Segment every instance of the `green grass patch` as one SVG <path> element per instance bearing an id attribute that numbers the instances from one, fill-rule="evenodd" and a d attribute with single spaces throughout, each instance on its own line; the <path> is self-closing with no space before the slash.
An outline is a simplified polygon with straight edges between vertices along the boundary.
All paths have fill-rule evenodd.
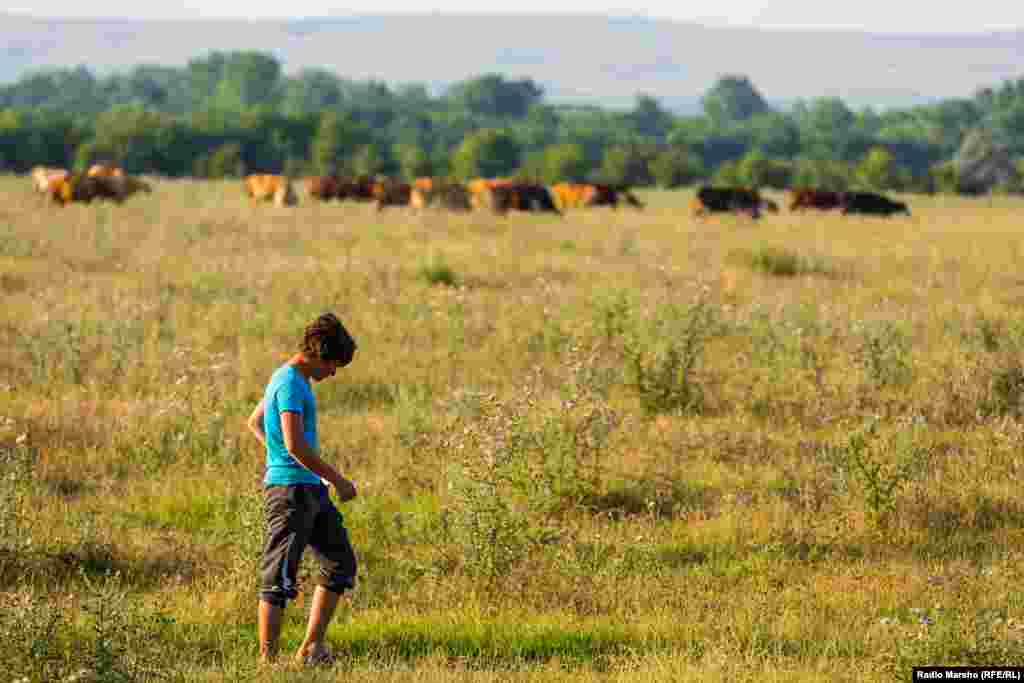
<path id="1" fill-rule="evenodd" d="M 420 264 L 417 273 L 418 278 L 431 285 L 458 286 L 459 279 L 455 272 L 442 255 L 435 254 Z"/>
<path id="2" fill-rule="evenodd" d="M 791 277 L 801 275 L 815 275 L 834 276 L 839 274 L 839 269 L 823 257 L 803 255 L 789 248 L 766 245 L 762 245 L 752 249 L 737 249 L 729 253 L 728 260 L 776 277 Z"/>
<path id="3" fill-rule="evenodd" d="M 174 529 L 194 534 L 208 541 L 229 540 L 242 533 L 243 521 L 251 504 L 250 497 L 193 492 L 190 496 L 171 496 L 148 501 L 138 512 L 124 512 L 122 518 L 128 525 L 160 529 Z"/>
<path id="4" fill-rule="evenodd" d="M 633 634 L 625 629 L 612 626 L 565 628 L 550 625 L 493 623 L 451 624 L 431 622 L 400 622 L 384 624 L 363 624 L 351 623 L 331 631 L 328 638 L 337 652 L 350 660 L 378 661 L 415 660 L 438 654 L 453 658 L 475 660 L 490 667 L 511 666 L 544 662 L 556 659 L 567 665 L 595 665 L 608 658 L 630 654 L 663 652 L 668 648 L 668 642 L 660 638 Z M 297 643 L 302 637 L 298 632 L 292 636 Z"/>
<path id="5" fill-rule="evenodd" d="M 317 387 L 318 407 L 322 410 L 322 414 L 337 410 L 347 413 L 358 413 L 393 405 L 396 399 L 394 386 L 377 380 L 369 380 L 352 382 L 342 380 L 335 382 L 328 382 Z"/>

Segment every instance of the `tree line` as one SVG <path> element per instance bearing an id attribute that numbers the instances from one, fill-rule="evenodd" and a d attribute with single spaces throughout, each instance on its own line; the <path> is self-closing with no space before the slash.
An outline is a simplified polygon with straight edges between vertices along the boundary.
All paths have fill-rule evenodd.
<path id="1" fill-rule="evenodd" d="M 801 100 L 784 111 L 772 106 L 745 75 L 724 75 L 702 96 L 702 113 L 686 117 L 665 110 L 653 96 L 639 94 L 630 110 L 610 110 L 594 106 L 561 106 L 545 101 L 543 88 L 531 80 L 487 74 L 457 83 L 435 95 L 423 84 L 390 85 L 375 81 L 351 81 L 322 69 L 308 69 L 288 77 L 275 56 L 255 51 L 212 52 L 177 68 L 145 65 L 100 78 L 85 67 L 39 71 L 0 88 L 0 170 L 23 173 L 36 164 L 82 169 L 96 160 L 118 161 L 130 172 L 171 176 L 230 177 L 249 172 L 301 174 L 333 172 L 356 175 L 484 177 L 518 175 L 544 182 L 564 180 L 675 187 L 704 180 L 776 188 L 805 184 L 839 190 L 859 187 L 882 190 L 971 192 L 1024 190 L 1024 79 L 1007 81 L 969 96 L 905 109 L 855 111 L 836 96 Z"/>

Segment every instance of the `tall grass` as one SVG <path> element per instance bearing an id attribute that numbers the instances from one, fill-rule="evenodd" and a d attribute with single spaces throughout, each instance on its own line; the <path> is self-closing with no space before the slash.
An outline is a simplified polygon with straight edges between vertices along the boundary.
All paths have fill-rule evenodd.
<path id="1" fill-rule="evenodd" d="M 0 187 L 0 330 L 0 656 L 13 680 L 545 680 L 908 680 L 911 665 L 1024 662 L 1021 551 L 1024 511 L 1019 494 L 1022 401 L 1019 202 L 908 197 L 916 219 L 879 221 L 827 215 L 771 215 L 758 223 L 755 248 L 748 227 L 690 220 L 687 193 L 648 192 L 645 213 L 580 210 L 559 218 L 372 211 L 367 205 L 335 204 L 280 210 L 249 205 L 233 182 L 163 181 L 155 192 L 118 206 L 45 207 L 31 201 L 27 179 L 2 178 Z M 243 425 L 273 369 L 295 348 L 302 324 L 324 310 L 335 310 L 360 342 L 356 362 L 316 388 L 324 453 L 356 481 L 361 497 L 342 508 L 361 562 L 359 587 L 343 604 L 328 637 L 343 659 L 325 672 L 256 668 L 255 581 L 260 543 L 262 452 Z M 301 641 L 314 566 L 305 564 L 300 598 L 286 612 L 285 645 Z"/>

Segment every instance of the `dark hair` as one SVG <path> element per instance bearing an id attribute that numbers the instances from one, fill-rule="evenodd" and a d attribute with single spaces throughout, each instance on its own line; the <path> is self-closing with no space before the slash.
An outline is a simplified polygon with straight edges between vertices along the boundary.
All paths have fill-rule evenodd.
<path id="1" fill-rule="evenodd" d="M 305 329 L 301 351 L 309 357 L 325 361 L 337 361 L 343 366 L 348 365 L 351 361 L 357 348 L 356 343 L 337 317 L 332 313 L 326 313 L 320 316 Z"/>

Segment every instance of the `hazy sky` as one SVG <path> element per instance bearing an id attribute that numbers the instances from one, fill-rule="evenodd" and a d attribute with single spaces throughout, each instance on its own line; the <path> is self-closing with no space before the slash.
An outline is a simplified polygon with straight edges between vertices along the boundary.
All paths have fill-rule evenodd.
<path id="1" fill-rule="evenodd" d="M 827 28 L 883 32 L 974 33 L 997 30 L 1024 28 L 1024 4 L 1018 0 L 975 0 L 966 3 L 916 0 L 860 0 L 856 2 L 822 2 L 818 0 L 688 0 L 650 0 L 642 7 L 625 7 L 623 1 L 609 0 L 521 0 L 509 5 L 496 5 L 473 0 L 435 0 L 432 4 L 410 0 L 381 0 L 356 6 L 334 4 L 329 0 L 289 0 L 285 2 L 254 2 L 250 0 L 169 0 L 153 3 L 143 3 L 136 0 L 45 0 L 0 0 L 0 10 L 46 17 L 161 18 L 291 18 L 399 12 L 482 13 L 541 13 L 634 15 L 690 21 L 712 25 L 755 26 L 763 28 Z"/>

